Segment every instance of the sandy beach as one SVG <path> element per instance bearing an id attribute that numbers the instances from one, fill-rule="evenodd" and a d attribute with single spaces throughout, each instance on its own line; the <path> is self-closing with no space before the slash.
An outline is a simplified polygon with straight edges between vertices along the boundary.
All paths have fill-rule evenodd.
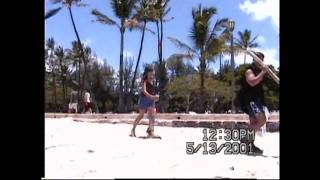
<path id="1" fill-rule="evenodd" d="M 186 154 L 186 142 L 195 142 L 195 144 L 203 143 L 203 128 L 171 127 L 155 126 L 155 133 L 161 136 L 163 139 L 145 139 L 129 137 L 130 130 L 133 125 L 127 124 L 116 124 L 76 122 L 69 118 L 54 119 L 46 118 L 45 123 L 45 178 L 145 178 L 259 178 L 279 178 L 279 132 L 270 133 L 266 133 L 264 137 L 256 136 L 256 145 L 264 150 L 264 156 L 230 155 L 226 155 L 222 152 L 212 155 L 213 154 L 202 155 L 203 148 L 192 155 Z M 147 125 L 139 125 L 136 131 L 137 136 L 146 136 Z"/>

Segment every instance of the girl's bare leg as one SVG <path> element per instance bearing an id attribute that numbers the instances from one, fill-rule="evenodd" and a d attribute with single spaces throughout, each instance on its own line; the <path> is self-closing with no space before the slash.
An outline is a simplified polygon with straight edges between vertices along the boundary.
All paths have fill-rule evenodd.
<path id="1" fill-rule="evenodd" d="M 149 126 L 147 130 L 148 136 L 151 137 L 159 137 L 154 134 L 154 127 L 155 117 L 156 113 L 155 108 L 148 108 L 148 112 Z"/>
<path id="2" fill-rule="evenodd" d="M 144 109 L 139 109 L 139 114 L 135 120 L 133 124 L 133 128 L 132 128 L 130 136 L 136 137 L 135 133 L 135 129 L 136 127 L 139 123 L 142 118 L 143 118 L 145 111 Z"/>

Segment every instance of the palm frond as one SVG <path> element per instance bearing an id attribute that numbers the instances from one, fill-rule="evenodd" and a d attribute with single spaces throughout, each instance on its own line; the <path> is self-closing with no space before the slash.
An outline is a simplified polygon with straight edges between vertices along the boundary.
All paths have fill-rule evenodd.
<path id="1" fill-rule="evenodd" d="M 208 59 L 210 61 L 214 61 L 216 56 L 221 54 L 219 53 L 221 53 L 226 50 L 225 41 L 223 37 L 219 37 L 221 38 L 215 38 L 211 41 L 210 42 L 207 47 L 205 51 L 205 57 L 206 55 L 205 59 Z"/>
<path id="2" fill-rule="evenodd" d="M 50 37 L 52 38 L 48 38 L 46 41 L 46 46 L 50 49 L 54 49 L 55 43 L 55 42 L 54 38 Z"/>
<path id="3" fill-rule="evenodd" d="M 169 9 L 166 9 L 162 15 L 162 17 L 166 16 L 171 10 L 171 7 L 167 8 Z"/>
<path id="4" fill-rule="evenodd" d="M 248 42 L 250 43 L 248 43 L 250 47 L 250 44 L 253 44 L 256 39 L 257 39 L 259 35 L 256 35 L 251 41 Z"/>
<path id="5" fill-rule="evenodd" d="M 162 21 L 164 22 L 168 22 L 174 19 L 174 17 L 170 17 L 170 18 L 163 19 Z"/>
<path id="6" fill-rule="evenodd" d="M 253 43 L 248 46 L 251 48 L 256 48 L 260 46 L 258 43 Z"/>
<path id="7" fill-rule="evenodd" d="M 63 47 L 61 46 L 59 46 L 54 49 L 54 54 L 59 57 L 63 57 L 65 52 L 64 51 Z"/>
<path id="8" fill-rule="evenodd" d="M 79 7 L 87 7 L 89 5 L 85 3 L 77 3 L 76 6 Z"/>
<path id="9" fill-rule="evenodd" d="M 135 4 L 136 0 L 111 0 L 111 6 L 113 11 L 117 17 L 125 19 L 129 18 L 131 14 Z"/>
<path id="10" fill-rule="evenodd" d="M 45 15 L 45 19 L 47 19 L 53 16 L 59 12 L 62 8 L 63 7 L 57 7 L 59 8 L 52 9 L 48 11 Z"/>
<path id="11" fill-rule="evenodd" d="M 167 62 L 171 60 L 172 59 L 178 59 L 183 60 L 184 59 L 189 60 L 193 60 L 194 56 L 193 54 L 188 54 L 177 53 L 173 54 L 170 56 L 169 57 L 167 60 Z"/>
<path id="12" fill-rule="evenodd" d="M 243 33 L 240 31 L 238 31 L 238 35 L 240 38 L 239 39 L 239 43 L 244 44 L 245 44 L 244 39 L 245 41 L 245 37 L 244 33 Z"/>
<path id="13" fill-rule="evenodd" d="M 212 30 L 212 33 L 215 34 L 215 32 L 221 31 L 223 27 L 224 28 L 227 29 L 226 24 L 228 24 L 229 20 L 229 18 L 221 18 L 223 19 L 218 19 L 215 24 Z"/>
<path id="14" fill-rule="evenodd" d="M 230 41 L 231 39 L 231 33 L 228 29 L 227 27 L 222 33 L 221 35 L 225 40 L 226 41 Z"/>
<path id="15" fill-rule="evenodd" d="M 96 17 L 96 21 L 97 21 L 103 24 L 112 25 L 116 25 L 119 29 L 120 27 L 115 21 L 111 19 L 107 16 L 102 13 L 96 9 L 93 9 L 91 13 Z"/>
<path id="16" fill-rule="evenodd" d="M 242 46 L 242 41 L 239 39 L 238 38 L 234 38 L 235 42 L 236 45 L 241 46 Z"/>
<path id="17" fill-rule="evenodd" d="M 238 46 L 234 45 L 233 48 L 234 55 L 237 56 L 240 54 L 245 53 L 245 51 L 246 49 L 240 46 Z M 231 46 L 229 45 L 227 46 L 226 47 L 226 48 L 223 52 L 224 55 L 231 55 Z"/>
<path id="18" fill-rule="evenodd" d="M 51 0 L 49 1 L 53 4 L 55 4 L 63 2 L 63 0 Z"/>
<path id="19" fill-rule="evenodd" d="M 146 27 L 146 29 L 144 29 L 154 35 L 156 34 L 154 31 Z"/>
<path id="20" fill-rule="evenodd" d="M 215 24 L 206 43 L 207 44 L 209 44 L 212 39 L 217 36 L 218 31 L 221 31 L 224 26 L 225 28 L 226 23 L 230 20 L 227 18 L 221 18 L 223 19 L 218 19 Z"/>
<path id="21" fill-rule="evenodd" d="M 169 40 L 177 47 L 181 49 L 182 49 L 188 53 L 186 54 L 189 54 L 193 56 L 195 55 L 199 56 L 196 50 L 195 50 L 186 44 L 182 42 L 177 39 L 172 37 L 168 37 Z"/>
<path id="22" fill-rule="evenodd" d="M 203 7 L 201 6 L 203 5 L 199 4 L 198 8 L 193 8 L 192 11 L 193 22 L 190 33 L 190 37 L 194 44 L 196 48 L 201 49 L 207 44 L 208 39 L 210 36 L 210 29 L 209 31 L 210 25 L 210 21 L 211 17 L 217 13 L 217 9 L 214 7 Z"/>
<path id="23" fill-rule="evenodd" d="M 131 31 L 134 30 L 143 31 L 143 25 L 144 27 L 143 23 L 139 23 L 134 26 L 129 26 L 129 30 Z M 147 31 L 154 35 L 156 34 L 154 31 L 146 27 L 145 26 L 145 31 Z"/>

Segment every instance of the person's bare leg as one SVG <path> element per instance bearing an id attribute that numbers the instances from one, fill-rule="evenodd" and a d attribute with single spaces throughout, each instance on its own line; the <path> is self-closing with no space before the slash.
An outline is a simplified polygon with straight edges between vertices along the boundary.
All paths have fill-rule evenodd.
<path id="1" fill-rule="evenodd" d="M 148 136 L 151 137 L 158 137 L 160 136 L 156 136 L 154 133 L 154 126 L 156 111 L 155 113 L 155 108 L 148 108 L 148 112 L 149 126 L 147 130 Z"/>
<path id="2" fill-rule="evenodd" d="M 257 114 L 251 117 L 249 117 L 250 122 L 249 125 L 249 129 L 250 129 L 255 131 L 255 135 L 259 130 L 260 132 L 261 127 L 266 123 L 266 117 L 264 113 L 257 113 Z M 258 154 L 262 154 L 263 152 L 262 150 L 254 145 L 254 139 L 248 139 L 244 138 L 239 141 L 248 144 L 252 144 L 252 146 L 254 153 Z"/>
<path id="3" fill-rule="evenodd" d="M 249 118 L 250 119 L 250 123 L 249 128 L 254 129 L 256 132 L 260 130 L 262 126 L 266 123 L 266 117 L 264 113 L 258 113 L 254 116 Z"/>
<path id="4" fill-rule="evenodd" d="M 133 124 L 133 128 L 132 128 L 130 136 L 136 137 L 135 133 L 135 129 L 138 124 L 143 117 L 145 112 L 145 110 L 143 109 L 139 109 L 139 114 L 136 118 Z"/>
<path id="5" fill-rule="evenodd" d="M 254 116 L 249 117 L 250 122 L 248 127 L 250 130 L 254 130 L 255 132 L 256 133 L 260 131 L 261 131 L 261 127 L 266 123 L 266 117 L 264 113 L 259 113 Z"/>

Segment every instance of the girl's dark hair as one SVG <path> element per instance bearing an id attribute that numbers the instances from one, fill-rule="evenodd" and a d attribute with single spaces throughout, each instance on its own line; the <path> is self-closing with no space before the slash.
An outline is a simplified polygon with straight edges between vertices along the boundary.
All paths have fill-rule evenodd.
<path id="1" fill-rule="evenodd" d="M 152 72 L 155 70 L 151 67 L 145 67 L 145 69 L 143 75 L 143 81 L 142 82 L 146 81 L 147 80 L 147 76 L 148 72 Z"/>

